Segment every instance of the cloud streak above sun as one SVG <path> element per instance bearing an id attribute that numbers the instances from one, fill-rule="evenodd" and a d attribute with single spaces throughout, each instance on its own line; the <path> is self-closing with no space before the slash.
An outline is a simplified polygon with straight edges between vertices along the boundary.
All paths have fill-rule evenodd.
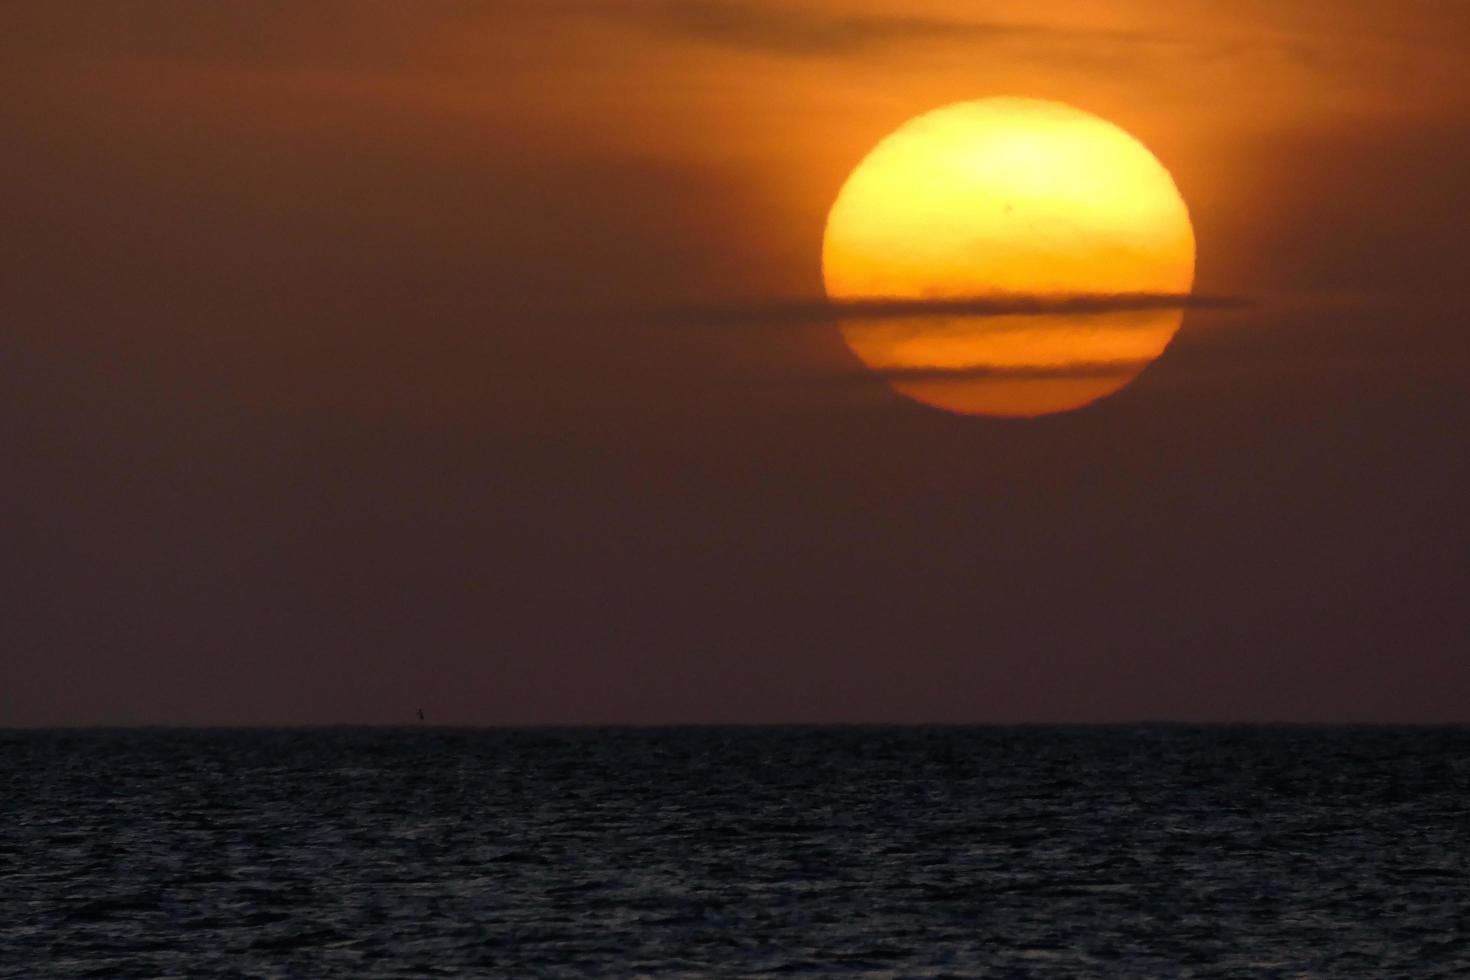
<path id="1" fill-rule="evenodd" d="M 1149 43 L 1159 40 L 1141 32 L 1082 31 L 1023 21 L 984 20 L 899 14 L 856 14 L 812 7 L 800 8 L 762 3 L 716 2 L 696 4 L 669 2 L 623 7 L 617 15 L 636 20 L 648 27 L 729 46 L 799 56 L 843 56 L 857 54 L 892 45 L 938 41 L 975 41 L 1103 39 L 1125 43 Z"/>

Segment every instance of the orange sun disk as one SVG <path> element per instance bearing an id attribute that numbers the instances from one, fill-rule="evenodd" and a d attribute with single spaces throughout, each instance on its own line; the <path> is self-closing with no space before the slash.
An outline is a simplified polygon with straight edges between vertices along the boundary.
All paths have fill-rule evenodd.
<path id="1" fill-rule="evenodd" d="M 1168 172 L 1142 144 L 1108 121 L 1059 103 L 1008 97 L 949 105 L 913 119 L 881 141 L 850 175 L 829 212 L 823 244 L 823 276 L 827 295 L 835 301 L 940 300 L 1028 297 L 1045 302 L 1080 297 L 1189 294 L 1194 279 L 1195 241 L 1186 206 Z M 1165 348 L 1182 322 L 1182 307 L 1011 315 L 922 315 L 892 319 L 851 318 L 840 323 L 844 339 L 857 356 L 902 394 L 937 408 L 967 414 L 1035 416 L 1078 408 L 1122 388 Z"/>

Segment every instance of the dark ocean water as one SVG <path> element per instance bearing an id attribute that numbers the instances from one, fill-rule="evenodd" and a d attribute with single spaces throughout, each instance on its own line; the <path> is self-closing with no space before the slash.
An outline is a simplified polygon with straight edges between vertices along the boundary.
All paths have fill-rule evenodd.
<path id="1" fill-rule="evenodd" d="M 1464 729 L 1018 728 L 140 731 L 0 734 L 0 974 L 7 977 L 260 976 L 623 976 L 1470 977 L 1470 732 Z"/>

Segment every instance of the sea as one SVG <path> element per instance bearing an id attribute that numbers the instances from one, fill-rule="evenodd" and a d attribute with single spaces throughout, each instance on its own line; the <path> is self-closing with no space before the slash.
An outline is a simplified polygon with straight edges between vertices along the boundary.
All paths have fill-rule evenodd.
<path id="1" fill-rule="evenodd" d="M 1199 727 L 1152 725 L 1115 727 L 748 727 L 505 729 L 400 728 L 0 731 L 0 976 L 21 978 L 238 977 L 533 977 L 1470 978 L 1470 728 Z"/>

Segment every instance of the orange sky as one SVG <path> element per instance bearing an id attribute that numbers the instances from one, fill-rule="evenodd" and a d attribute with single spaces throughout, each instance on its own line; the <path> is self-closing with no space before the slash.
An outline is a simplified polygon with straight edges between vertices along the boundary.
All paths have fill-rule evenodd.
<path id="1" fill-rule="evenodd" d="M 1364 223 L 1393 219 L 1376 212 L 1397 202 L 1420 219 L 1421 195 L 1380 173 L 1338 174 L 1332 160 L 1425 133 L 1463 133 L 1470 108 L 1461 54 L 1470 37 L 1462 7 L 1454 2 L 1206 2 L 913 3 L 882 0 L 681 3 L 664 0 L 607 0 L 575 3 L 436 3 L 412 11 L 392 3 L 267 7 L 170 2 L 90 6 L 86 11 L 15 4 L 5 13 L 10 102 L 44 132 L 60 128 L 82 141 L 104 138 L 130 145 L 285 141 L 328 158 L 361 147 L 422 162 L 441 153 L 513 184 L 526 170 L 569 169 L 611 158 L 651 171 L 694 172 L 723 194 L 753 198 L 759 208 L 731 234 L 750 239 L 768 263 L 759 286 L 787 292 L 813 289 L 812 253 L 826 207 L 849 169 L 884 134 L 918 112 L 955 100 L 1009 93 L 1067 101 L 1111 119 L 1144 141 L 1170 168 L 1202 228 L 1201 289 L 1224 290 L 1320 285 L 1286 281 L 1281 256 L 1264 254 L 1256 211 L 1314 205 L 1322 187 L 1358 202 Z M 510 221 L 533 218 L 508 207 Z"/>
<path id="2" fill-rule="evenodd" d="M 1470 353 L 1463 286 L 1470 142 L 1470 23 L 1461 0 L 1142 0 L 960 3 L 839 0 L 212 3 L 34 1 L 0 5 L 0 310 L 8 361 L 0 433 L 12 461 L 0 502 L 13 520 L 0 571 L 0 722 L 393 720 L 409 689 L 443 721 L 1164 718 L 1463 718 L 1464 564 Z M 1116 122 L 1158 155 L 1188 202 L 1198 245 L 1196 291 L 1252 301 L 1244 310 L 1191 310 L 1171 348 L 1128 389 L 1090 409 L 1023 427 L 941 417 L 871 383 L 829 325 L 771 315 L 786 300 L 820 297 L 822 221 L 848 172 L 884 133 L 933 106 L 998 93 L 1066 101 Z"/>

